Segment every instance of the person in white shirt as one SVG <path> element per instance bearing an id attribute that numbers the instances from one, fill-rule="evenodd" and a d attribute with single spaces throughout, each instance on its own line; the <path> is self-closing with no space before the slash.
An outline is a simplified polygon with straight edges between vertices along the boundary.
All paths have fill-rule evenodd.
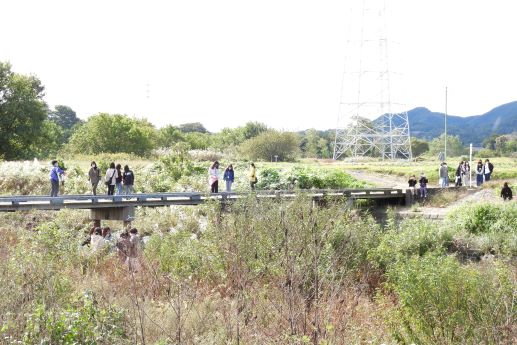
<path id="1" fill-rule="evenodd" d="M 218 193 L 218 187 L 219 169 L 218 171 L 219 166 L 219 162 L 215 161 L 211 166 L 208 171 L 209 175 L 209 184 L 211 188 L 211 193 Z"/>
<path id="2" fill-rule="evenodd" d="M 116 163 L 112 162 L 110 164 L 110 168 L 106 170 L 105 178 L 105 182 L 108 188 L 108 195 L 114 195 L 114 192 L 117 178 L 119 177 L 118 174 L 116 167 L 115 169 L 115 164 Z"/>
<path id="3" fill-rule="evenodd" d="M 90 247 L 92 251 L 92 253 L 97 253 L 99 252 L 105 247 L 106 243 L 102 235 L 102 230 L 100 227 L 96 227 L 98 228 L 95 228 L 94 232 L 91 236 Z"/>
<path id="4" fill-rule="evenodd" d="M 485 181 L 490 181 L 492 172 L 493 172 L 493 165 L 494 164 L 490 163 L 489 159 L 487 159 L 485 160 L 484 169 L 484 175 Z"/>

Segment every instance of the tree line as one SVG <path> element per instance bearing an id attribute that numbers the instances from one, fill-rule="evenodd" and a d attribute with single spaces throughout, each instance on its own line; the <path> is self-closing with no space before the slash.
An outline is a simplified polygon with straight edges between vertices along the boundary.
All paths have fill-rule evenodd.
<path id="1" fill-rule="evenodd" d="M 199 150 L 211 149 L 228 153 L 252 160 L 270 160 L 289 161 L 299 157 L 318 158 L 333 158 L 334 130 L 319 131 L 314 129 L 298 132 L 276 131 L 259 122 L 249 122 L 237 128 L 224 128 L 216 133 L 211 133 L 199 122 L 157 128 L 146 119 L 132 117 L 122 114 L 101 113 L 91 116 L 85 121 L 79 119 L 71 107 L 64 105 L 57 105 L 51 110 L 44 100 L 45 89 L 41 81 L 35 75 L 25 75 L 13 72 L 9 63 L 0 62 L 0 159 L 8 160 L 40 158 L 47 158 L 61 153 L 82 154 L 115 153 L 128 153 L 146 157 L 156 149 L 172 147 L 179 143 L 187 144 L 190 149 Z M 517 151 L 517 134 L 494 136 L 485 139 L 485 147 L 492 155 L 509 153 Z M 443 151 L 444 135 L 429 141 L 413 137 L 411 141 L 413 156 L 429 155 L 434 156 Z M 465 146 L 457 136 L 447 136 L 447 150 L 449 156 L 458 156 L 466 153 Z"/>
<path id="2" fill-rule="evenodd" d="M 274 130 L 259 122 L 249 122 L 238 128 L 223 128 L 219 133 L 211 133 L 199 122 L 182 124 L 177 126 L 169 125 L 158 129 L 146 119 L 132 117 L 122 114 L 101 113 L 91 116 L 85 121 L 78 118 L 75 111 L 67 105 L 57 105 L 51 110 L 44 100 L 45 89 L 41 81 L 34 75 L 25 75 L 13 72 L 9 63 L 0 62 L 0 159 L 8 160 L 40 158 L 46 158 L 61 153 L 97 154 L 102 153 L 129 153 L 141 156 L 149 155 L 155 149 L 172 147 L 179 143 L 186 143 L 192 149 L 214 149 L 219 151 L 235 153 L 250 159 L 276 160 L 290 160 L 302 156 L 330 158 L 332 150 L 332 131 L 322 131 L 310 130 L 298 133 Z"/>

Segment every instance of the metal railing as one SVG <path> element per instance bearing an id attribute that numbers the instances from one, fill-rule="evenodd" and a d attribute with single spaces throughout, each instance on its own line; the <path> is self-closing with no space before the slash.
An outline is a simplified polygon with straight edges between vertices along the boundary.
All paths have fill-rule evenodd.
<path id="1" fill-rule="evenodd" d="M 309 190 L 285 190 L 259 191 L 244 193 L 211 193 L 189 192 L 167 193 L 140 193 L 125 195 L 62 195 L 55 197 L 35 195 L 19 196 L 0 196 L 0 212 L 7 211 L 28 210 L 32 209 L 55 210 L 64 208 L 87 209 L 138 206 L 143 206 L 196 205 L 212 200 L 227 201 L 236 200 L 254 195 L 258 198 L 291 198 L 301 194 L 314 198 L 318 198 L 326 196 L 340 196 L 355 199 L 379 199 L 402 198 L 406 197 L 406 189 L 371 188 L 368 189 Z"/>

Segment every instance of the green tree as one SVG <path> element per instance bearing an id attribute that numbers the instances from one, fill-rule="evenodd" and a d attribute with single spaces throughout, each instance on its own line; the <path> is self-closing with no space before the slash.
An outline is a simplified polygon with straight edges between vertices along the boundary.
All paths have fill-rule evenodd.
<path id="1" fill-rule="evenodd" d="M 238 128 L 242 133 L 244 140 L 247 140 L 257 136 L 262 133 L 268 130 L 267 126 L 265 124 L 258 122 L 247 122 L 244 127 L 240 127 Z"/>
<path id="2" fill-rule="evenodd" d="M 213 143 L 214 148 L 221 150 L 225 150 L 236 147 L 242 143 L 246 140 L 250 139 L 268 130 L 265 124 L 257 122 L 248 122 L 243 126 L 235 128 L 224 128 L 218 133 L 213 136 Z"/>
<path id="3" fill-rule="evenodd" d="M 239 130 L 239 128 L 231 129 L 233 128 L 224 128 L 219 132 L 212 136 L 213 142 L 213 146 L 217 149 L 223 151 L 228 149 L 239 145 L 246 140 L 243 131 Z"/>
<path id="4" fill-rule="evenodd" d="M 499 136 L 496 134 L 492 134 L 492 135 L 488 137 L 483 140 L 483 147 L 490 150 L 495 150 L 496 148 L 496 138 Z"/>
<path id="5" fill-rule="evenodd" d="M 314 129 L 310 129 L 305 132 L 304 140 L 305 142 L 304 150 L 305 152 L 305 156 L 313 158 L 317 158 L 321 153 L 319 140 L 320 138 L 318 133 L 319 132 Z"/>
<path id="6" fill-rule="evenodd" d="M 299 138 L 296 133 L 288 132 L 281 132 L 273 130 L 269 130 L 262 133 L 255 137 L 244 142 L 241 146 L 241 153 L 251 160 L 272 160 L 276 156 L 278 156 L 278 160 L 283 161 L 293 161 L 299 154 Z"/>
<path id="7" fill-rule="evenodd" d="M 108 153 L 115 153 L 119 152 L 132 153 L 139 155 L 143 155 L 147 154 L 155 147 L 156 143 L 157 132 L 153 125 L 144 119 L 138 119 L 129 117 L 125 115 L 101 113 L 89 118 L 84 125 L 80 126 L 72 136 L 69 143 L 69 148 L 71 152 L 80 153 L 95 154 L 103 152 Z"/>
<path id="8" fill-rule="evenodd" d="M 31 150 L 33 141 L 40 136 L 42 132 L 42 125 L 46 118 L 47 114 L 47 106 L 43 100 L 44 92 L 44 88 L 39 79 L 34 76 L 26 76 L 12 72 L 10 63 L 0 63 L 0 158 L 9 159 L 29 158 L 33 153 Z"/>
<path id="9" fill-rule="evenodd" d="M 465 150 L 463 145 L 458 136 L 454 136 L 448 135 L 447 138 L 447 156 L 450 157 L 459 156 L 463 154 Z M 437 155 L 441 152 L 444 152 L 444 144 L 445 138 L 443 133 L 441 136 L 432 140 L 429 145 L 429 152 L 433 155 Z"/>
<path id="10" fill-rule="evenodd" d="M 36 137 L 30 146 L 30 151 L 36 156 L 42 158 L 48 158 L 56 155 L 61 148 L 64 142 L 65 138 L 65 133 L 64 129 L 54 122 L 49 120 L 44 120 L 41 126 L 41 130 L 40 135 Z"/>
<path id="11" fill-rule="evenodd" d="M 187 123 L 179 125 L 180 132 L 181 131 L 185 133 L 197 132 L 200 133 L 208 133 L 207 129 L 199 122 L 196 122 L 192 123 Z"/>
<path id="12" fill-rule="evenodd" d="M 171 147 L 180 142 L 184 142 L 185 138 L 184 134 L 177 127 L 170 125 L 158 129 L 158 147 Z"/>
<path id="13" fill-rule="evenodd" d="M 185 141 L 190 145 L 191 149 L 197 150 L 195 149 L 202 150 L 207 149 L 211 144 L 211 135 L 207 133 L 193 132 L 188 132 L 190 133 L 185 133 Z"/>
<path id="14" fill-rule="evenodd" d="M 495 150 L 500 154 L 505 154 L 517 152 L 517 133 L 513 133 L 513 134 L 502 135 L 495 138 Z"/>
<path id="15" fill-rule="evenodd" d="M 413 157 L 417 157 L 429 151 L 429 144 L 427 141 L 419 139 L 415 137 L 411 137 L 411 148 Z"/>
<path id="16" fill-rule="evenodd" d="M 70 130 L 76 125 L 83 121 L 76 116 L 76 112 L 72 110 L 69 106 L 61 105 L 56 105 L 53 111 L 50 111 L 48 115 L 48 119 L 54 122 L 66 130 Z"/>

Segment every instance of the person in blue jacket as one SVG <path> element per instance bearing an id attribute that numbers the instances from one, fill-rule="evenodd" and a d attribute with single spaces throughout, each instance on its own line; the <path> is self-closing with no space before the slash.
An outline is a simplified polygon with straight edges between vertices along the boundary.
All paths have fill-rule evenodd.
<path id="1" fill-rule="evenodd" d="M 59 193 L 59 177 L 65 174 L 63 170 L 58 166 L 58 161 L 56 160 L 51 161 L 52 167 L 50 172 L 51 192 L 50 196 L 52 197 L 56 197 Z"/>
<path id="2" fill-rule="evenodd" d="M 232 164 L 230 164 L 225 170 L 224 172 L 223 179 L 226 183 L 226 192 L 231 192 L 231 188 L 232 184 L 234 181 L 234 172 Z"/>

